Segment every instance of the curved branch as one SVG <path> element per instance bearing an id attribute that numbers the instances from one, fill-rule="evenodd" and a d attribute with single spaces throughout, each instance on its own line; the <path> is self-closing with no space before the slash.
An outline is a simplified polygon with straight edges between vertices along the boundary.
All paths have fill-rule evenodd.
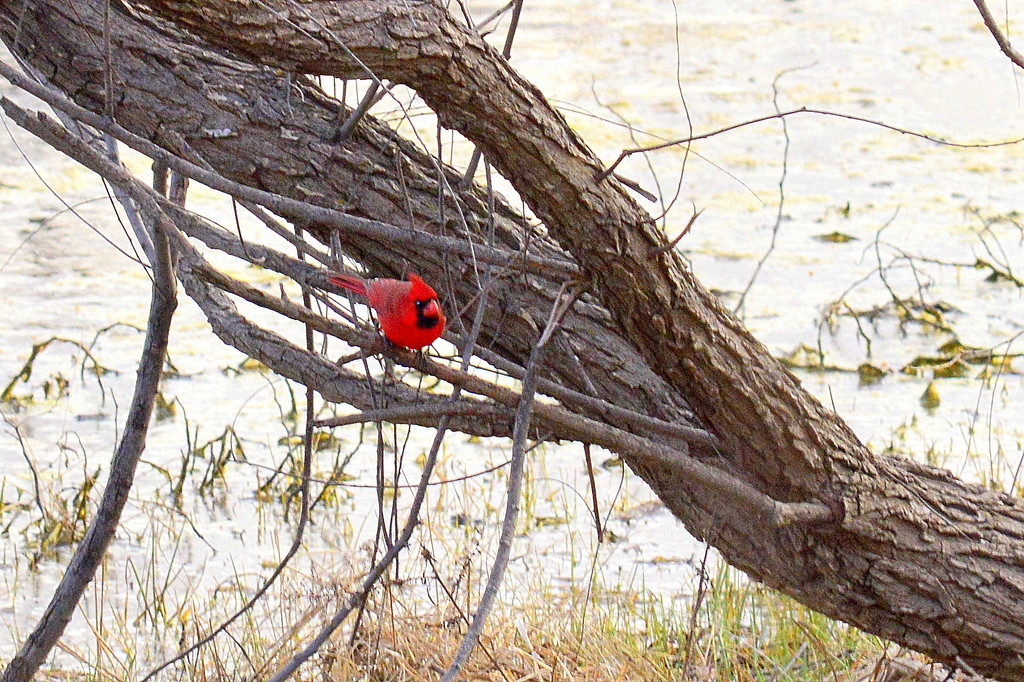
<path id="1" fill-rule="evenodd" d="M 1024 504 L 919 464 L 870 454 L 842 420 L 799 387 L 799 383 L 693 276 L 651 220 L 616 181 L 596 182 L 602 165 L 556 111 L 487 44 L 449 16 L 439 1 L 346 2 L 267 0 L 258 6 L 239 0 L 189 2 L 146 0 L 143 4 L 227 50 L 264 63 L 341 76 L 357 76 L 369 67 L 377 77 L 409 85 L 433 108 L 442 123 L 464 134 L 513 185 L 560 245 L 574 256 L 623 336 L 716 433 L 734 458 L 728 463 L 759 490 L 788 503 L 828 498 L 828 506 L 842 512 L 841 524 L 791 527 L 773 543 L 761 537 L 732 499 L 697 498 L 672 463 L 630 460 L 668 505 L 699 536 L 707 537 L 731 563 L 812 607 L 936 657 L 1006 679 L 1024 679 L 1024 567 L 1017 547 L 1024 535 Z M 271 19 L 295 10 L 303 19 L 301 36 L 289 22 Z M 986 520 L 966 530 L 949 521 L 977 516 Z M 265 40 L 259 29 L 273 26 L 276 40 Z M 1014 576 L 1011 580 L 989 581 L 991 575 Z"/>
<path id="2" fill-rule="evenodd" d="M 892 125 L 875 119 L 810 107 L 803 106 L 743 121 L 707 132 L 645 146 L 626 149 L 622 151 L 612 164 L 598 175 L 598 179 L 602 180 L 610 176 L 623 160 L 635 154 L 655 151 L 688 144 L 696 141 L 710 138 L 749 126 L 773 120 L 782 120 L 800 114 L 811 114 L 863 123 L 949 147 L 972 149 L 979 149 L 1017 145 L 1024 141 L 1024 137 L 992 142 L 959 143 L 935 136 Z M 975 0 L 976 4 L 983 0 Z"/>
<path id="3" fill-rule="evenodd" d="M 463 133 L 508 178 L 559 245 L 499 207 L 497 244 L 510 251 L 572 256 L 597 296 L 576 305 L 563 330 L 584 372 L 569 360 L 558 362 L 552 346 L 551 377 L 583 393 L 589 392 L 672 421 L 689 405 L 704 424 L 713 425 L 724 455 L 704 447 L 699 460 L 668 446 L 652 454 L 648 440 L 539 402 L 536 417 L 609 440 L 695 534 L 711 541 L 731 563 L 814 608 L 932 655 L 1006 680 L 1024 680 L 1024 507 L 1019 500 L 958 481 L 947 472 L 890 457 L 872 456 L 842 421 L 812 397 L 694 277 L 651 220 L 616 181 L 595 182 L 602 165 L 539 93 L 477 36 L 452 20 L 439 0 L 181 1 L 150 1 L 144 6 L 159 9 L 230 53 L 310 72 L 363 75 L 366 70 L 415 88 L 445 124 Z M 182 48 L 113 11 L 98 18 L 91 2 L 0 0 L 0 13 L 16 21 L 0 21 L 0 35 L 51 80 L 93 111 L 113 110 L 120 124 L 185 157 L 197 155 L 232 181 L 332 208 L 342 201 L 396 226 L 465 235 L 483 244 L 487 224 L 485 195 L 450 193 L 460 175 L 427 162 L 364 118 L 342 150 L 323 144 L 338 117 L 324 95 L 300 80 L 294 116 L 268 93 L 280 90 L 272 72 L 232 66 L 197 47 Z M 521 364 L 559 285 L 540 273 L 508 280 L 508 299 L 498 301 L 487 331 L 498 353 Z M 447 284 L 446 300 L 466 305 L 480 290 L 472 265 L 443 269 L 441 255 L 380 247 L 373 238 L 336 231 L 346 252 L 376 274 L 398 272 L 411 261 Z M 829 508 L 836 523 L 772 523 L 775 503 Z M 119 60 L 81 56 L 103 33 L 80 17 L 107 27 Z M 377 182 L 389 173 L 402 173 L 405 195 Z M 504 404 L 517 398 L 489 385 L 478 390 Z M 370 154 L 371 140 L 393 155 Z M 452 368 L 423 366 L 440 376 Z M 470 386 L 477 378 L 451 375 Z M 371 200 L 349 190 L 364 187 Z M 299 32 L 288 18 L 302 19 Z M 253 121 L 238 112 L 257 112 Z"/>
<path id="4" fill-rule="evenodd" d="M 174 277 L 165 226 L 156 221 L 150 221 L 155 259 L 153 266 L 154 280 L 145 340 L 132 402 L 121 438 L 111 463 L 110 475 L 95 516 L 36 627 L 4 671 L 2 682 L 27 682 L 32 679 L 70 621 L 83 593 L 93 578 L 117 529 L 122 512 L 134 480 L 136 468 L 143 451 L 163 367 L 176 300 Z"/>
<path id="5" fill-rule="evenodd" d="M 154 31 L 121 13 L 115 5 L 106 16 L 93 3 L 44 0 L 25 5 L 17 0 L 0 0 L 0 36 L 80 104 L 94 111 L 105 111 L 107 54 L 96 47 L 109 43 L 119 56 L 112 64 L 120 94 L 116 114 L 119 125 L 173 153 L 208 164 L 228 180 L 329 207 L 343 205 L 356 216 L 371 217 L 408 230 L 469 231 L 480 244 L 493 228 L 496 246 L 511 252 L 528 251 L 540 258 L 569 263 L 566 254 L 499 200 L 492 202 L 473 186 L 453 197 L 438 195 L 436 164 L 371 117 L 365 117 L 343 150 L 324 142 L 334 131 L 339 105 L 301 78 L 291 82 L 298 94 L 282 105 L 278 76 L 270 71 L 228 61 L 205 50 L 174 41 L 173 29 Z M 690 421 L 686 404 L 634 354 L 628 341 L 606 326 L 608 315 L 588 298 L 567 317 L 562 329 L 563 343 L 553 350 L 547 378 L 578 391 L 590 392 L 575 366 L 581 364 L 594 388 L 604 399 L 668 421 Z M 337 232 L 343 249 L 375 275 L 399 275 L 411 266 L 428 278 L 445 283 L 443 296 L 459 310 L 479 293 L 475 269 L 470 266 L 443 268 L 448 252 L 410 248 L 406 242 L 388 244 L 347 232 Z M 549 306 L 559 282 L 519 276 L 505 281 L 484 321 L 485 346 L 520 363 L 529 353 L 528 338 L 537 325 L 528 312 Z M 450 169 L 440 168 L 447 187 L 456 185 L 461 175 Z M 401 187 L 380 179 L 393 172 L 401 172 Z M 465 216 L 466 225 L 446 225 L 453 213 Z M 308 225 L 327 244 L 332 234 Z M 38 39 L 21 45 L 19 36 L 31 34 Z M 259 125 L 254 125 L 247 112 L 259 112 Z"/>
<path id="6" fill-rule="evenodd" d="M 995 18 L 991 13 L 984 0 L 973 0 L 986 26 L 992 35 L 1002 52 L 1018 67 L 1024 69 L 1024 56 L 1015 49 L 1011 44 L 1008 38 L 1000 28 Z"/>

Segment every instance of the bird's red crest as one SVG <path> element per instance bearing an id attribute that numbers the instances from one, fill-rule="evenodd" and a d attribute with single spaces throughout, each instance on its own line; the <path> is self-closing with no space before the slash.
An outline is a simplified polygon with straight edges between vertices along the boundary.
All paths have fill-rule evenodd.
<path id="1" fill-rule="evenodd" d="M 438 298 L 436 291 L 421 278 L 417 274 L 409 272 L 407 276 L 408 281 L 412 283 L 411 294 L 417 299 L 434 299 Z"/>

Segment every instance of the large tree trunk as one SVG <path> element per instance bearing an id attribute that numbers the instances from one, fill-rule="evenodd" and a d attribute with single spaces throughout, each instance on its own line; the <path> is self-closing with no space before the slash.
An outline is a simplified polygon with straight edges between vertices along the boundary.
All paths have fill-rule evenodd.
<path id="1" fill-rule="evenodd" d="M 592 295 L 573 309 L 545 378 L 582 393 L 595 392 L 618 406 L 672 421 L 693 418 L 716 435 L 718 448 L 647 432 L 611 413 L 593 413 L 582 403 L 564 399 L 565 406 L 690 454 L 781 503 L 814 503 L 833 512 L 827 521 L 783 523 L 687 475 L 688 469 L 623 448 L 621 454 L 692 533 L 711 542 L 730 563 L 815 609 L 947 662 L 1005 680 L 1024 680 L 1024 505 L 1014 498 L 961 482 L 943 470 L 868 452 L 841 419 L 814 399 L 693 276 L 653 223 L 614 179 L 599 180 L 601 164 L 536 90 L 515 73 L 504 59 L 434 1 L 305 2 L 226 0 L 135 3 L 137 9 L 173 23 L 241 62 L 172 39 L 118 8 L 84 0 L 0 0 L 3 39 L 13 51 L 79 103 L 184 158 L 201 159 L 221 175 L 247 185 L 417 230 L 481 239 L 487 234 L 487 198 L 474 188 L 437 202 L 437 171 L 430 160 L 369 119 L 339 148 L 329 143 L 338 105 L 306 82 L 293 84 L 302 94 L 283 101 L 284 80 L 256 64 L 299 72 L 363 79 L 367 73 L 414 87 L 444 124 L 472 139 L 544 223 L 546 234 L 534 234 L 512 210 L 499 205 L 495 244 L 513 253 L 524 249 L 579 270 Z M 558 288 L 559 276 L 539 272 L 512 277 L 485 320 L 488 340 L 499 356 L 522 364 Z M 468 260 L 430 250 L 382 247 L 369 236 L 343 233 L 342 248 L 376 274 L 399 272 L 406 262 L 445 284 L 445 295 L 459 309 L 477 293 Z M 443 168 L 448 185 L 457 186 L 457 174 Z M 465 226 L 455 221 L 455 203 L 466 218 Z M 108 36 L 112 59 L 101 52 Z"/>

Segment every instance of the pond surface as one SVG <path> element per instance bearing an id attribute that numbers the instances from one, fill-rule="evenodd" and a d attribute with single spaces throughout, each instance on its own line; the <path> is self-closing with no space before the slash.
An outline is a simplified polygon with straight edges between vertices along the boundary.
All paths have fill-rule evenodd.
<path id="1" fill-rule="evenodd" d="M 735 306 L 774 241 L 739 311 L 748 325 L 776 355 L 805 363 L 820 348 L 830 372 L 796 370 L 810 391 L 836 409 L 873 448 L 932 460 L 965 477 L 1008 488 L 1015 480 L 1024 446 L 1024 360 L 1015 357 L 997 368 L 971 363 L 954 379 L 937 370 L 901 373 L 916 357 L 939 358 L 949 340 L 1001 354 L 1024 352 L 1022 288 L 974 265 L 979 258 L 1023 279 L 1024 146 L 952 148 L 847 118 L 803 113 L 742 127 L 695 143 L 687 156 L 679 147 L 628 158 L 619 171 L 674 202 L 664 222 L 667 234 L 678 234 L 695 208 L 704 212 L 680 245 L 703 282 Z M 561 108 L 574 128 L 609 163 L 623 149 L 712 131 L 801 106 L 863 118 L 961 143 L 997 142 L 1024 136 L 1020 76 L 999 52 L 969 3 L 873 2 L 844 5 L 821 1 L 631 3 L 530 1 L 526 6 L 511 61 Z M 97 179 L 5 121 L 0 144 L 0 387 L 23 368 L 34 344 L 60 337 L 39 354 L 29 381 L 14 386 L 23 408 L 5 409 L 0 441 L 0 658 L 32 627 L 60 575 L 67 551 L 28 566 L 38 532 L 31 461 L 45 504 L 72 510 L 80 482 L 99 471 L 102 481 L 131 397 L 148 305 L 149 283 Z M 88 648 L 100 601 L 112 612 L 136 613 L 158 587 L 202 601 L 213 589 L 250 590 L 289 546 L 295 518 L 259 501 L 255 491 L 290 454 L 293 398 L 301 408 L 302 392 L 243 363 L 245 358 L 215 339 L 197 308 L 182 295 L 169 351 L 178 374 L 162 387 L 174 410 L 156 421 L 103 583 L 73 622 L 66 641 Z M 668 599 L 687 598 L 703 548 L 659 505 L 641 481 L 613 466 L 596 468 L 600 505 L 617 540 L 596 549 L 582 449 L 568 445 L 538 449 L 530 462 L 527 509 L 532 520 L 515 551 L 506 587 L 586 585 L 593 569 L 607 589 L 644 589 Z M 348 480 L 334 500 L 317 508 L 301 562 L 310 573 L 334 570 L 345 555 L 357 570 L 367 562 L 359 550 L 376 529 L 376 433 L 337 429 L 338 442 L 318 453 L 316 469 L 324 476 L 349 455 Z M 503 508 L 504 474 L 499 472 L 432 489 L 420 542 L 438 556 L 473 556 L 486 569 Z M 437 478 L 448 480 L 489 469 L 509 458 L 506 442 L 479 442 L 454 433 L 447 442 Z M 408 437 L 402 482 L 415 483 L 430 433 L 415 429 Z M 230 204 L 197 186 L 189 206 L 231 225 Z M 201 495 L 196 489 L 224 447 L 234 456 Z M 184 464 L 193 475 L 177 507 L 169 491 Z M 881 380 L 865 385 L 856 369 L 866 362 L 883 372 Z M 262 272 L 238 272 L 276 291 L 279 281 Z M 927 408 L 920 401 L 933 379 L 940 403 Z M 918 319 L 902 319 L 891 303 L 895 294 Z M 26 104 L 31 99 L 2 85 L 0 93 Z M 187 459 L 188 450 L 209 443 L 202 458 Z M 148 174 L 145 161 L 127 158 L 139 175 Z M 385 434 L 390 448 L 407 437 L 400 432 Z M 92 372 L 93 360 L 110 372 Z"/>

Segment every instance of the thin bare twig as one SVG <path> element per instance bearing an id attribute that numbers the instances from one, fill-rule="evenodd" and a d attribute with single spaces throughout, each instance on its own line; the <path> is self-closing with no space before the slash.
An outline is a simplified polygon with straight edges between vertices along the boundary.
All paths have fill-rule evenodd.
<path id="1" fill-rule="evenodd" d="M 679 234 L 666 244 L 655 248 L 651 250 L 650 255 L 653 256 L 674 249 L 677 245 L 691 230 L 696 221 L 705 209 L 697 210 L 695 206 L 691 217 Z"/>
<path id="2" fill-rule="evenodd" d="M 117 529 L 122 512 L 133 482 L 137 465 L 143 450 L 166 354 L 172 316 L 176 306 L 176 299 L 170 249 L 164 225 L 158 222 L 158 215 L 146 216 L 151 221 L 152 237 L 156 259 L 153 263 L 154 281 L 146 336 L 133 397 L 125 427 L 111 464 L 110 474 L 98 510 L 37 626 L 5 670 L 2 678 L 3 682 L 29 682 L 62 634 L 75 610 L 84 591 L 93 578 Z"/>
<path id="3" fill-rule="evenodd" d="M 506 60 L 510 59 L 512 46 L 523 8 L 524 0 L 512 0 L 513 11 L 506 37 L 505 43 L 502 51 L 502 55 Z M 465 188 L 470 186 L 475 175 L 482 153 L 477 146 L 474 150 L 463 177 L 460 183 L 460 187 Z"/>
<path id="4" fill-rule="evenodd" d="M 509 0 L 504 6 L 494 11 L 475 25 L 475 29 L 478 31 L 483 31 L 487 26 L 509 10 L 516 4 L 515 0 Z"/>
<path id="5" fill-rule="evenodd" d="M 374 410 L 366 410 L 356 414 L 339 416 L 315 421 L 314 424 L 319 427 L 337 427 L 360 423 L 374 422 L 407 423 L 423 417 L 457 416 L 471 416 L 486 417 L 495 415 L 497 406 L 487 403 L 445 402 L 436 403 L 405 405 Z"/>
<path id="6" fill-rule="evenodd" d="M 529 357 L 523 382 L 513 431 L 512 458 L 510 467 L 505 511 L 496 554 L 485 588 L 472 621 L 454 658 L 442 677 L 440 682 L 452 682 L 456 680 L 478 641 L 487 618 L 493 606 L 509 560 L 521 501 L 527 439 L 533 409 L 536 386 L 536 373 L 550 338 L 563 316 L 581 290 L 577 287 L 567 295 L 561 292 L 553 307 L 547 324 Z"/>
<path id="7" fill-rule="evenodd" d="M 694 141 L 705 139 L 748 126 L 776 119 L 785 118 L 799 114 L 811 114 L 848 120 L 876 126 L 895 132 L 926 140 L 940 145 L 959 148 L 985 148 L 1014 145 L 1024 142 L 1024 137 L 988 143 L 959 143 L 864 117 L 803 106 L 786 111 L 763 116 L 720 128 L 709 132 L 668 141 L 653 145 L 623 150 L 612 164 L 596 176 L 597 181 L 602 181 L 611 175 L 624 159 L 634 154 L 655 151 L 675 146 L 685 145 Z"/>
<path id="8" fill-rule="evenodd" d="M 756 264 L 754 269 L 734 308 L 736 314 L 741 315 L 748 295 L 755 283 L 763 267 L 775 249 L 779 232 L 782 222 L 785 203 L 785 183 L 788 173 L 788 164 L 791 142 L 787 120 L 784 116 L 780 120 L 782 127 L 784 142 L 781 173 L 777 184 L 779 199 L 775 220 L 772 228 L 769 246 Z M 779 81 L 784 75 L 808 67 L 798 67 L 780 71 L 772 81 L 773 105 L 777 113 L 781 113 L 779 105 Z"/>
<path id="9" fill-rule="evenodd" d="M 527 271 L 539 274 L 559 274 L 573 276 L 578 270 L 572 262 L 505 251 L 458 239 L 405 228 L 348 214 L 237 183 L 213 171 L 174 155 L 157 145 L 126 130 L 119 125 L 76 104 L 52 88 L 34 82 L 0 61 L 0 75 L 18 87 L 42 99 L 55 108 L 59 109 L 97 129 L 110 134 L 130 147 L 205 185 L 239 199 L 264 206 L 275 213 L 295 221 L 322 224 L 409 247 L 432 249 L 499 265 L 521 264 Z M 0 98 L 0 104 L 10 118 L 20 125 L 31 113 L 6 98 Z M 46 119 L 45 114 L 36 113 L 35 118 Z"/>
<path id="10" fill-rule="evenodd" d="M 994 17 L 991 13 L 984 0 L 973 0 L 986 26 L 994 38 L 1001 51 L 1017 66 L 1024 69 L 1024 55 L 1014 49 L 1009 40 L 1007 35 L 1000 29 Z"/>
<path id="11" fill-rule="evenodd" d="M 344 143 L 352 133 L 358 123 L 377 100 L 377 96 L 381 87 L 379 82 L 372 82 L 358 105 L 350 114 L 340 127 L 332 139 L 332 143 L 340 145 Z"/>
<path id="12" fill-rule="evenodd" d="M 592 510 L 595 522 L 595 526 L 598 544 L 604 541 L 604 533 L 600 516 L 599 503 L 593 464 L 591 453 L 591 447 L 589 443 L 584 443 L 583 446 L 588 478 L 592 501 Z"/>
<path id="13" fill-rule="evenodd" d="M 34 498 L 35 503 L 41 514 L 41 519 L 45 521 L 49 516 L 42 503 L 42 495 L 38 473 L 35 465 L 30 456 L 19 425 L 13 422 L 6 413 L 0 411 L 0 418 L 13 430 L 20 447 L 23 456 L 31 474 L 33 482 Z"/>

